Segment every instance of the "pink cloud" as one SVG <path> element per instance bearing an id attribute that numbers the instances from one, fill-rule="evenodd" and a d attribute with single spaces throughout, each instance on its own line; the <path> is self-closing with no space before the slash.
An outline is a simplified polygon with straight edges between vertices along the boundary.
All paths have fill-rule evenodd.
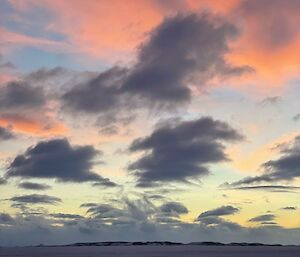
<path id="1" fill-rule="evenodd" d="M 90 58 L 104 58 L 110 61 L 132 61 L 136 49 L 149 34 L 148 33 L 166 17 L 179 11 L 197 11 L 209 10 L 224 16 L 241 28 L 241 35 L 238 41 L 232 43 L 232 52 L 227 57 L 228 61 L 236 65 L 249 65 L 256 69 L 256 73 L 241 80 L 237 83 L 259 83 L 259 81 L 268 82 L 267 84 L 276 86 L 283 84 L 286 80 L 298 74 L 300 67 L 299 61 L 300 55 L 300 31 L 299 26 L 300 20 L 299 16 L 300 2 L 296 0 L 257 0 L 245 1 L 239 0 L 217 1 L 210 0 L 163 1 L 135 0 L 121 1 L 117 0 L 103 1 L 92 0 L 88 1 L 76 0 L 71 1 L 51 0 L 38 1 L 34 0 L 26 1 L 10 1 L 18 11 L 26 12 L 32 8 L 43 6 L 56 17 L 46 25 L 45 30 L 51 31 L 65 35 L 71 44 L 33 38 L 23 35 L 12 33 L 8 35 L 11 43 L 33 44 L 38 46 L 59 49 L 71 49 L 83 53 Z"/>
<path id="2" fill-rule="evenodd" d="M 41 48 L 52 51 L 61 51 L 61 52 L 65 51 L 70 48 L 70 44 L 63 42 L 56 41 L 45 39 L 37 38 L 22 34 L 10 31 L 3 27 L 0 27 L 0 35 L 1 33 L 0 43 L 3 47 L 2 50 L 6 49 L 8 50 L 12 48 L 26 46 L 33 46 Z"/>

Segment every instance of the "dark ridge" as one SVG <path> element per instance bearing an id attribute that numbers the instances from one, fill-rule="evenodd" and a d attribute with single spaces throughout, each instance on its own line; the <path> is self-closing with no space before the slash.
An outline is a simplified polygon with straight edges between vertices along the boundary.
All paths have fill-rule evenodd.
<path id="1" fill-rule="evenodd" d="M 99 246 L 146 246 L 144 245 L 151 246 L 166 246 L 187 245 L 209 246 L 249 246 L 253 247 L 264 246 L 272 247 L 273 246 L 281 247 L 288 246 L 300 246 L 300 245 L 294 245 L 272 244 L 267 244 L 252 242 L 253 243 L 243 242 L 240 243 L 234 242 L 229 243 L 213 242 L 208 241 L 204 242 L 196 242 L 184 243 L 165 241 L 144 241 L 146 242 L 138 241 L 134 242 L 122 241 L 107 241 L 103 242 L 83 242 L 71 244 L 63 245 L 45 245 L 41 244 L 33 247 L 66 247 Z"/>

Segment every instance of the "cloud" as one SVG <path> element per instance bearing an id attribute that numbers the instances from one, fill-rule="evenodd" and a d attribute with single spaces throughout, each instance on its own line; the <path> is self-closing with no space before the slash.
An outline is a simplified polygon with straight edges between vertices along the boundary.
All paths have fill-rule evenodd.
<path id="1" fill-rule="evenodd" d="M 290 211 L 296 211 L 298 208 L 295 206 L 288 206 L 280 208 L 283 210 Z"/>
<path id="2" fill-rule="evenodd" d="M 38 178 L 53 178 L 60 182 L 85 182 L 87 181 L 108 183 L 108 180 L 103 178 L 99 175 L 91 171 L 93 164 L 93 159 L 102 153 L 93 148 L 95 147 L 89 145 L 83 146 L 71 146 L 67 139 L 54 139 L 52 140 L 39 142 L 34 146 L 30 147 L 22 154 L 17 155 L 12 162 L 8 165 L 6 176 L 9 177 Z"/>
<path id="3" fill-rule="evenodd" d="M 30 73 L 25 76 L 25 80 L 27 81 L 34 82 L 44 82 L 50 80 L 56 80 L 61 77 L 65 77 L 67 74 L 71 73 L 71 71 L 65 68 L 61 67 L 57 66 L 59 67 L 49 68 L 51 69 L 43 67 Z"/>
<path id="4" fill-rule="evenodd" d="M 32 110 L 36 108 L 40 108 L 44 105 L 46 101 L 45 94 L 42 88 L 34 88 L 29 85 L 23 81 L 15 81 L 8 83 L 4 86 L 0 88 L 0 110 L 3 111 L 23 110 L 26 109 Z"/>
<path id="5" fill-rule="evenodd" d="M 142 224 L 147 224 L 153 222 L 154 217 L 159 213 L 159 209 L 150 201 L 145 197 L 138 199 L 133 200 L 125 197 L 120 199 L 117 206 L 107 203 L 101 204 L 87 203 L 80 206 L 87 208 L 87 213 L 90 219 L 93 219 L 102 224 L 110 223 L 115 226 L 135 226 L 145 226 Z"/>
<path id="6" fill-rule="evenodd" d="M 215 216 L 210 216 L 208 217 L 204 217 L 195 221 L 199 221 L 201 225 L 207 228 L 213 227 L 216 228 L 216 227 L 223 228 L 230 230 L 232 232 L 240 230 L 242 230 L 242 226 L 237 223 L 229 221 L 219 217 Z"/>
<path id="7" fill-rule="evenodd" d="M 121 106 L 119 88 L 121 87 L 122 81 L 126 73 L 126 69 L 116 67 L 110 69 L 101 73 L 95 78 L 92 79 L 85 84 L 79 85 L 73 88 L 62 96 L 65 106 L 65 108 L 78 112 L 95 113 L 108 112 L 120 106 Z"/>
<path id="8" fill-rule="evenodd" d="M 84 218 L 83 216 L 76 214 L 71 214 L 59 213 L 55 213 L 53 214 L 49 214 L 50 217 L 57 219 L 80 219 Z"/>
<path id="9" fill-rule="evenodd" d="M 13 224 L 14 222 L 14 220 L 9 214 L 5 213 L 0 213 L 0 225 L 5 224 Z"/>
<path id="10" fill-rule="evenodd" d="M 233 206 L 229 205 L 225 206 L 222 206 L 218 208 L 201 213 L 198 217 L 197 220 L 200 220 L 204 218 L 211 217 L 215 217 L 231 215 L 235 214 L 239 212 L 239 209 Z"/>
<path id="11" fill-rule="evenodd" d="M 56 41 L 46 42 L 29 39 L 23 37 L 12 41 L 12 44 L 25 41 L 35 46 L 56 47 L 65 52 L 66 47 L 74 51 L 84 53 L 87 57 L 100 58 L 104 57 L 110 61 L 128 60 L 128 55 L 148 36 L 147 32 L 159 25 L 164 18 L 179 12 L 210 10 L 214 13 L 222 14 L 230 21 L 241 29 L 242 33 L 238 42 L 230 53 L 228 60 L 239 65 L 247 64 L 256 68 L 259 77 L 264 76 L 272 79 L 270 86 L 275 84 L 283 77 L 289 78 L 299 71 L 298 59 L 299 33 L 298 25 L 299 21 L 298 13 L 299 5 L 297 0 L 284 1 L 280 0 L 269 0 L 261 1 L 257 0 L 229 1 L 184 1 L 168 3 L 157 1 L 139 1 L 139 3 L 125 3 L 116 0 L 112 3 L 92 2 L 88 4 L 78 1 L 70 3 L 53 0 L 47 0 L 42 3 L 32 2 L 26 4 L 27 13 L 25 22 L 32 23 L 32 11 L 40 12 L 40 8 L 54 14 L 51 20 L 46 19 L 43 23 L 39 23 L 39 27 L 43 32 L 46 27 L 67 38 L 69 45 L 65 43 Z M 13 40 L 17 36 L 7 34 Z M 143 9 L 143 18 L 138 14 Z M 24 12 L 21 7 L 16 13 Z M 69 20 L 76 20 L 76 26 Z M 101 22 L 97 17 L 102 17 Z M 265 87 L 267 83 L 261 83 Z"/>
<path id="12" fill-rule="evenodd" d="M 278 159 L 265 162 L 261 166 L 265 173 L 259 176 L 247 177 L 240 180 L 236 182 L 229 184 L 228 182 L 227 186 L 232 187 L 237 187 L 252 184 L 264 182 L 292 181 L 295 179 L 300 177 L 300 168 L 299 170 L 300 162 L 300 136 L 296 136 L 292 142 L 281 144 L 279 148 L 277 147 L 279 150 L 281 155 Z"/>
<path id="13" fill-rule="evenodd" d="M 137 63 L 132 69 L 121 90 L 155 102 L 169 103 L 186 101 L 190 99 L 191 95 L 191 91 L 188 85 L 193 84 L 198 87 L 204 86 L 206 82 L 216 76 L 224 76 L 237 75 L 250 70 L 249 67 L 233 67 L 226 63 L 224 56 L 229 50 L 227 43 L 237 35 L 237 30 L 233 25 L 220 20 L 216 21 L 213 17 L 206 15 L 187 14 L 189 15 L 178 15 L 166 19 L 150 33 L 150 38 L 140 46 Z"/>
<path id="14" fill-rule="evenodd" d="M 300 6 L 299 1 L 295 0 L 284 1 L 280 0 L 246 0 L 242 1 L 236 1 L 236 7 L 233 8 L 228 18 L 240 25 L 243 32 L 241 36 L 235 44 L 237 51 L 233 51 L 229 58 L 234 63 L 238 65 L 246 63 L 255 68 L 256 72 L 252 78 L 252 84 L 254 79 L 259 86 L 260 84 L 262 90 L 267 89 L 269 93 L 271 88 L 281 86 L 285 87 L 288 81 L 292 78 L 298 77 L 299 64 L 297 60 L 299 59 L 299 47 L 300 33 L 298 25 L 300 20 L 298 13 Z M 268 22 L 264 22 L 267 18 Z"/>
<path id="15" fill-rule="evenodd" d="M 273 222 L 276 217 L 275 215 L 271 214 L 263 214 L 265 215 L 260 215 L 253 218 L 249 219 L 249 222 L 259 222 L 263 224 L 265 222 Z"/>
<path id="16" fill-rule="evenodd" d="M 102 178 L 102 180 L 98 182 L 93 183 L 92 185 L 95 187 L 114 187 L 118 186 L 117 184 L 113 182 L 106 178 Z"/>
<path id="17" fill-rule="evenodd" d="M 114 135 L 118 133 L 118 130 L 116 126 L 112 125 L 113 126 L 105 126 L 105 127 L 100 129 L 99 133 L 105 135 L 109 136 Z"/>
<path id="18" fill-rule="evenodd" d="M 300 113 L 298 114 L 297 114 L 293 117 L 293 121 L 297 122 L 298 121 L 300 120 Z"/>
<path id="19" fill-rule="evenodd" d="M 277 96 L 273 96 L 275 97 L 269 97 L 265 98 L 260 102 L 260 106 L 264 107 L 269 106 L 275 105 L 280 102 L 281 98 L 282 97 Z"/>
<path id="20" fill-rule="evenodd" d="M 147 137 L 137 139 L 132 142 L 129 148 L 129 152 L 146 152 L 143 156 L 128 166 L 128 170 L 132 172 L 137 177 L 139 186 L 152 186 L 155 184 L 165 182 L 186 182 L 191 178 L 202 177 L 210 173 L 207 165 L 229 160 L 224 151 L 225 147 L 221 142 L 236 142 L 242 140 L 243 136 L 238 132 L 232 128 L 226 123 L 215 120 L 209 117 L 205 117 L 196 120 L 162 124 L 162 126 L 157 128 Z"/>
<path id="21" fill-rule="evenodd" d="M 1 72 L 4 70 L 12 70 L 16 68 L 16 67 L 13 63 L 5 61 L 5 59 L 1 53 L 0 54 L 0 68 Z"/>
<path id="22" fill-rule="evenodd" d="M 11 127 L 16 132 L 26 133 L 38 135 L 60 135 L 65 133 L 67 129 L 61 122 L 60 120 L 56 120 L 56 109 L 54 108 L 56 101 L 53 97 L 46 88 L 45 83 L 41 83 L 39 84 L 31 81 L 24 75 L 22 79 L 9 82 L 1 86 L 0 91 L 0 126 L 5 127 Z"/>
<path id="23" fill-rule="evenodd" d="M 242 226 L 237 223 L 226 220 L 221 217 L 225 216 L 234 215 L 240 211 L 239 209 L 233 206 L 229 205 L 225 206 L 222 206 L 215 209 L 209 210 L 201 213 L 195 220 L 195 222 L 199 222 L 203 227 L 208 228 L 212 227 L 217 228 L 225 228 L 233 232 L 234 231 L 238 231 L 242 229 Z"/>
<path id="24" fill-rule="evenodd" d="M 41 136 L 45 136 L 64 135 L 68 129 L 59 121 L 54 119 L 53 117 L 47 116 L 45 109 L 41 109 L 29 110 L 24 109 L 24 110 L 8 110 L 0 114 L 0 124 L 7 127 L 12 126 L 14 131 Z M 10 111 L 15 111 L 11 113 Z"/>
<path id="25" fill-rule="evenodd" d="M 95 207 L 99 204 L 95 203 L 84 203 L 79 206 L 82 208 L 84 208 L 89 207 L 87 208 L 91 207 Z"/>
<path id="26" fill-rule="evenodd" d="M 285 192 L 289 193 L 294 192 L 298 190 L 300 190 L 300 187 L 294 186 L 275 185 L 265 185 L 247 186 L 239 186 L 242 180 L 238 181 L 240 182 L 236 182 L 232 183 L 233 184 L 226 183 L 222 184 L 221 187 L 222 189 L 237 190 L 257 190 L 275 192 Z M 237 183 L 237 187 L 236 184 L 236 183 Z"/>
<path id="27" fill-rule="evenodd" d="M 78 214 L 58 213 L 51 213 L 41 210 L 36 214 L 29 210 L 15 217 L 16 222 L 10 226 L 3 226 L 0 231 L 0 239 L 3 245 L 20 245 L 37 244 L 42 241 L 51 244 L 67 244 L 73 241 L 95 241 L 95 237 L 99 241 L 162 241 L 166 238 L 171 241 L 193 241 L 196 237 L 200 241 L 215 241 L 226 242 L 230 241 L 241 242 L 248 242 L 259 241 L 265 243 L 273 243 L 279 240 L 283 243 L 296 243 L 299 237 L 299 229 L 287 229 L 277 226 L 257 226 L 250 228 L 244 227 L 236 223 L 222 219 L 220 216 L 209 216 L 202 218 L 200 222 L 188 222 L 182 221 L 171 216 L 162 215 L 160 206 L 155 206 L 145 197 L 134 199 L 123 198 L 120 194 L 117 199 L 112 200 L 113 204 L 101 204 L 89 203 L 83 204 L 87 210 L 86 216 L 82 216 Z M 264 219 L 263 223 L 270 223 L 275 221 L 265 221 Z"/>
<path id="28" fill-rule="evenodd" d="M 188 213 L 188 209 L 181 203 L 177 202 L 167 202 L 160 206 L 160 211 L 161 211 L 163 215 L 169 216 L 173 216 L 178 217 L 179 215 L 186 214 Z"/>
<path id="29" fill-rule="evenodd" d="M 44 38 L 38 38 L 23 34 L 14 32 L 9 30 L 2 26 L 0 26 L 1 41 L 0 42 L 3 48 L 3 50 L 10 50 L 11 48 L 18 47 L 28 47 L 28 46 L 32 47 L 32 46 L 50 51 L 59 52 L 64 52 L 68 50 L 70 51 L 70 45 L 64 42 L 60 41 L 49 40 Z"/>
<path id="30" fill-rule="evenodd" d="M 13 134 L 9 128 L 5 128 L 0 126 L 0 141 L 3 141 L 15 138 L 15 135 Z"/>
<path id="31" fill-rule="evenodd" d="M 106 219 L 117 219 L 125 215 L 126 217 L 127 215 L 123 210 L 112 206 L 108 204 L 100 204 L 96 206 L 92 206 L 87 209 L 87 213 L 92 215 L 93 218 Z M 88 207 L 86 206 L 81 206 L 84 207 Z"/>
<path id="32" fill-rule="evenodd" d="M 115 66 L 101 73 L 96 77 L 87 82 L 78 85 L 63 94 L 62 99 L 65 108 L 75 113 L 82 112 L 93 114 L 108 113 L 111 117 L 114 112 L 119 112 L 125 109 L 132 109 L 134 105 L 143 108 L 155 105 L 168 106 L 189 101 L 192 93 L 191 86 L 202 88 L 208 81 L 216 77 L 236 76 L 252 70 L 248 67 L 233 67 L 225 61 L 224 55 L 229 52 L 228 41 L 232 40 L 238 33 L 234 26 L 218 18 L 207 15 L 186 14 L 173 16 L 165 20 L 149 33 L 149 39 L 141 44 L 138 51 L 136 63 L 131 67 L 124 68 Z"/>
<path id="33" fill-rule="evenodd" d="M 58 97 L 63 91 L 62 86 L 65 91 L 70 83 L 74 84 L 73 77 L 76 78 L 75 73 L 63 68 L 57 67 L 56 68 L 50 69 L 43 68 L 26 74 L 21 74 L 13 80 L 2 85 L 0 89 L 0 126 L 12 127 L 13 131 L 18 132 L 46 136 L 63 135 L 67 130 L 60 117 L 58 119 L 58 111 L 59 101 Z M 84 72 L 77 72 L 81 75 L 82 79 L 78 79 L 78 82 L 85 78 Z"/>
<path id="34" fill-rule="evenodd" d="M 240 226 L 239 228 L 226 224 L 211 226 L 195 223 L 148 223 L 141 225 L 137 223 L 126 223 L 118 222 L 108 225 L 100 223 L 95 219 L 78 219 L 77 222 L 60 222 L 62 226 L 55 226 L 57 219 L 46 219 L 42 217 L 34 217 L 29 215 L 18 218 L 18 225 L 10 226 L 3 226 L 0 231 L 0 239 L 3 246 L 10 246 L 37 245 L 43 242 L 53 245 L 69 244 L 70 242 L 113 241 L 164 241 L 166 238 L 171 241 L 177 241 L 194 242 L 196 237 L 198 241 L 240 242 L 256 242 L 269 243 L 298 244 L 300 232 L 297 228 L 294 229 L 282 228 L 278 226 L 257 226 L 252 228 L 248 228 Z"/>
<path id="35" fill-rule="evenodd" d="M 54 205 L 59 203 L 63 201 L 60 198 L 46 195 L 34 194 L 30 194 L 32 195 L 28 195 L 16 196 L 9 199 L 9 200 L 14 202 L 18 204 L 49 204 Z"/>
<path id="36" fill-rule="evenodd" d="M 4 185 L 7 184 L 7 180 L 5 180 L 5 179 L 0 177 L 0 185 Z"/>
<path id="37" fill-rule="evenodd" d="M 29 182 L 23 182 L 19 184 L 18 187 L 23 189 L 36 190 L 46 190 L 51 189 L 51 186 L 47 185 L 48 184 L 44 184 Z"/>
<path id="38" fill-rule="evenodd" d="M 135 120 L 136 116 L 128 111 L 125 112 L 127 113 L 122 114 L 118 111 L 111 114 L 102 114 L 98 115 L 95 125 L 100 128 L 99 133 L 102 134 L 109 136 L 117 134 L 122 128 L 127 127 Z"/>
<path id="39" fill-rule="evenodd" d="M 296 0 L 290 0 L 286 2 L 279 0 L 272 1 L 272 0 L 261 1 L 257 0 L 247 0 L 245 1 L 240 1 L 239 10 L 241 14 L 245 16 L 246 20 L 250 23 L 248 29 L 250 30 L 249 33 L 258 33 L 256 38 L 252 38 L 257 41 L 256 44 L 260 44 L 261 47 L 269 48 L 274 51 L 286 46 L 292 43 L 293 41 L 298 39 L 299 31 L 297 25 L 297 21 L 299 21 L 299 17 L 296 16 L 297 12 L 296 10 L 300 8 L 300 3 Z M 264 17 L 269 17 L 269 23 L 262 23 Z M 275 10 L 278 14 L 276 18 L 273 15 Z"/>

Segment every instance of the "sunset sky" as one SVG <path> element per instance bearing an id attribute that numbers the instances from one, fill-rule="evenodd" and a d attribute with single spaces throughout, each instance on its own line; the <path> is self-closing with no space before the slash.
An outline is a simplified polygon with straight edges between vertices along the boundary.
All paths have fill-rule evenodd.
<path id="1" fill-rule="evenodd" d="M 184 242 L 196 241 L 251 242 L 299 244 L 300 232 L 300 32 L 300 0 L 292 0 L 71 0 L 2 0 L 0 6 L 0 246 L 42 244 L 60 244 L 77 242 L 122 240 L 126 241 L 161 240 Z"/>

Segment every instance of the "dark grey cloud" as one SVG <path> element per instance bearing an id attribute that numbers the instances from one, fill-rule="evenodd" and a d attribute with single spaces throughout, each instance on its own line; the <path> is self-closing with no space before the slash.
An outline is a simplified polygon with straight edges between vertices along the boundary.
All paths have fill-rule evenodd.
<path id="1" fill-rule="evenodd" d="M 298 208 L 295 206 L 288 206 L 280 208 L 283 210 L 290 211 L 296 211 Z"/>
<path id="2" fill-rule="evenodd" d="M 92 185 L 95 187 L 111 188 L 119 186 L 117 184 L 113 182 L 106 178 L 102 178 L 101 181 L 93 183 Z"/>
<path id="3" fill-rule="evenodd" d="M 61 123 L 56 118 L 56 110 L 57 112 L 56 104 L 58 104 L 53 88 L 42 82 L 38 83 L 29 79 L 27 76 L 23 76 L 20 80 L 9 82 L 1 86 L 0 91 L 0 118 L 5 120 L 13 129 L 16 124 L 17 127 L 19 123 L 34 124 L 38 127 L 34 130 L 42 130 L 46 132 L 59 125 Z M 38 131 L 29 131 L 23 128 L 25 133 L 34 133 Z"/>
<path id="4" fill-rule="evenodd" d="M 261 222 L 261 225 L 265 225 L 278 226 L 278 223 L 277 222 L 267 221 L 265 222 Z"/>
<path id="5" fill-rule="evenodd" d="M 186 182 L 191 178 L 195 178 L 204 176 L 210 173 L 208 166 L 210 164 L 218 163 L 222 161 L 229 161 L 225 153 L 225 147 L 222 142 L 234 142 L 242 140 L 243 136 L 238 132 L 229 126 L 227 123 L 215 120 L 209 117 L 206 117 L 195 120 L 173 123 L 165 123 L 161 126 L 156 128 L 151 135 L 144 138 L 140 138 L 133 141 L 128 150 L 134 152 L 144 151 L 146 154 L 128 166 L 128 170 L 132 172 L 137 178 L 137 184 L 140 186 L 152 186 L 164 182 Z"/>
<path id="6" fill-rule="evenodd" d="M 134 200 L 130 200 L 127 198 L 119 197 L 122 198 L 113 204 L 104 203 L 106 204 L 100 204 L 88 203 L 81 206 L 87 208 L 87 214 L 89 219 L 100 223 L 105 224 L 109 223 L 116 227 L 123 226 L 141 226 L 145 229 L 149 228 L 147 224 L 153 223 L 154 216 L 160 212 L 158 208 L 151 203 L 147 198 L 143 197 L 139 199 Z"/>
<path id="7" fill-rule="evenodd" d="M 291 181 L 300 177 L 300 136 L 296 136 L 293 141 L 285 144 L 280 144 L 280 146 L 277 145 L 275 148 L 279 150 L 281 155 L 278 159 L 265 162 L 261 166 L 265 173 L 259 176 L 247 177 L 236 182 L 229 184 L 228 182 L 227 186 L 232 187 L 238 187 L 257 183 L 268 182 Z"/>
<path id="8" fill-rule="evenodd" d="M 0 110 L 8 112 L 9 111 L 29 109 L 31 110 L 36 108 L 40 108 L 45 105 L 46 99 L 45 92 L 40 88 L 31 87 L 27 82 L 23 81 L 13 81 L 15 82 L 10 82 L 0 88 Z"/>
<path id="9" fill-rule="evenodd" d="M 118 67 L 114 67 L 102 73 L 101 73 L 96 77 L 84 84 L 79 85 L 73 88 L 62 96 L 63 101 L 66 108 L 71 110 L 75 112 L 98 113 L 105 112 L 113 112 L 116 108 L 120 108 L 122 105 L 119 92 L 121 87 L 123 78 L 126 73 L 125 69 Z"/>
<path id="10" fill-rule="evenodd" d="M 123 216 L 127 216 L 127 214 L 125 214 L 125 211 L 119 208 L 117 208 L 109 204 L 98 204 L 100 205 L 89 207 L 87 210 L 87 214 L 90 214 L 93 218 L 108 219 L 117 219 Z"/>
<path id="11" fill-rule="evenodd" d="M 85 217 L 82 216 L 77 214 L 73 214 L 57 213 L 53 213 L 55 214 L 51 214 L 47 215 L 49 216 L 56 219 L 81 219 Z"/>
<path id="12" fill-rule="evenodd" d="M 83 112 L 91 114 L 105 113 L 112 119 L 122 111 L 142 107 L 142 108 L 156 105 L 163 106 L 176 106 L 180 103 L 188 102 L 191 97 L 191 87 L 197 87 L 202 88 L 211 78 L 234 76 L 253 70 L 248 67 L 233 67 L 225 61 L 224 55 L 230 51 L 228 43 L 239 35 L 235 26 L 217 17 L 206 14 L 198 15 L 189 13 L 184 15 L 177 15 L 166 19 L 149 33 L 148 39 L 139 46 L 136 63 L 131 67 L 124 68 L 115 66 L 101 73 L 96 77 L 91 79 L 72 88 L 63 94 L 62 99 L 64 107 L 74 113 Z"/>
<path id="13" fill-rule="evenodd" d="M 59 77 L 64 76 L 69 73 L 70 73 L 70 71 L 62 67 L 56 67 L 48 69 L 48 68 L 43 67 L 28 74 L 25 78 L 27 81 L 36 82 L 43 82 L 47 80 L 52 79 L 56 80 Z"/>
<path id="14" fill-rule="evenodd" d="M 222 217 L 226 216 L 233 215 L 239 212 L 239 209 L 233 206 L 229 205 L 225 206 L 222 206 L 215 209 L 209 210 L 202 213 L 195 219 L 195 222 L 197 222 L 206 228 L 211 226 L 216 227 L 220 227 L 228 229 L 231 231 L 237 231 L 242 229 L 242 226 L 234 222 L 232 222 L 228 220 L 223 219 Z"/>
<path id="15" fill-rule="evenodd" d="M 3 224 L 13 224 L 14 222 L 14 220 L 9 214 L 5 213 L 0 213 L 0 225 Z"/>
<path id="16" fill-rule="evenodd" d="M 236 184 L 234 183 L 230 184 L 228 183 L 224 183 L 221 187 L 222 189 L 237 190 L 257 190 L 273 192 L 284 192 L 288 193 L 297 192 L 299 189 L 300 191 L 300 187 L 296 186 L 292 186 L 276 185 L 263 185 L 247 186 L 236 186 Z M 237 182 L 237 185 L 239 185 L 242 180 L 239 182 Z"/>
<path id="17" fill-rule="evenodd" d="M 57 204 L 61 202 L 61 200 L 60 198 L 46 195 L 34 194 L 30 194 L 32 195 L 28 195 L 16 196 L 11 198 L 8 200 L 15 202 L 19 204 Z"/>
<path id="18" fill-rule="evenodd" d="M 46 184 L 37 183 L 31 182 L 21 182 L 18 186 L 19 188 L 31 190 L 44 190 L 51 189 L 51 186 L 50 186 Z"/>
<path id="19" fill-rule="evenodd" d="M 15 138 L 15 136 L 12 132 L 10 128 L 5 128 L 0 126 L 0 141 L 3 141 Z"/>
<path id="20" fill-rule="evenodd" d="M 217 216 L 208 216 L 200 219 L 198 218 L 196 221 L 200 222 L 201 225 L 207 228 L 208 227 L 212 226 L 213 227 L 220 227 L 228 229 L 232 232 L 234 231 L 241 230 L 242 228 L 242 226 L 237 223 L 226 220 Z"/>
<path id="21" fill-rule="evenodd" d="M 110 114 L 102 114 L 98 115 L 95 125 L 100 128 L 99 132 L 100 134 L 109 135 L 113 135 L 118 133 L 121 128 L 128 127 L 128 125 L 134 121 L 135 117 L 136 116 L 129 112 L 131 111 L 127 111 L 127 113 L 121 114 L 119 111 L 118 114 L 114 113 Z"/>
<path id="22" fill-rule="evenodd" d="M 100 129 L 99 133 L 101 134 L 108 135 L 106 136 L 114 135 L 118 133 L 118 128 L 114 125 L 110 126 L 106 126 Z"/>
<path id="23" fill-rule="evenodd" d="M 0 177 L 0 185 L 4 185 L 7 184 L 7 180 L 5 180 L 5 179 Z"/>
<path id="24" fill-rule="evenodd" d="M 155 222 L 160 224 L 164 224 L 179 225 L 183 223 L 181 220 L 169 217 L 156 217 L 155 220 Z"/>
<path id="25" fill-rule="evenodd" d="M 188 212 L 188 210 L 182 203 L 178 202 L 167 202 L 160 206 L 160 210 L 164 215 L 169 216 L 178 216 L 183 214 L 187 214 Z"/>
<path id="26" fill-rule="evenodd" d="M 82 208 L 96 207 L 98 204 L 96 203 L 84 203 L 79 206 Z"/>
<path id="27" fill-rule="evenodd" d="M 93 160 L 97 155 L 101 153 L 89 145 L 83 146 L 71 146 L 67 139 L 54 139 L 52 140 L 39 142 L 34 146 L 28 148 L 24 153 L 17 156 L 14 159 L 8 166 L 6 176 L 9 177 L 38 178 L 53 178 L 60 182 L 83 182 L 87 181 L 108 183 L 109 181 L 103 178 L 99 175 L 91 171 L 93 164 Z"/>
<path id="28" fill-rule="evenodd" d="M 16 67 L 12 62 L 6 61 L 2 54 L 0 52 L 0 69 L 2 70 L 11 69 L 15 69 Z"/>
<path id="29" fill-rule="evenodd" d="M 224 56 L 229 50 L 228 46 L 228 42 L 237 36 L 238 32 L 234 26 L 224 21 L 218 20 L 205 14 L 201 15 L 191 14 L 174 16 L 166 19 L 156 28 L 150 34 L 149 39 L 140 46 L 137 63 L 130 71 L 122 88 L 122 91 L 148 99 L 154 102 L 161 102 L 165 103 L 174 102 L 183 102 L 189 100 L 191 96 L 191 91 L 188 85 L 191 84 L 202 87 L 208 80 L 216 76 L 220 76 L 237 75 L 249 70 L 249 67 L 233 67 L 226 63 Z"/>
<path id="30" fill-rule="evenodd" d="M 265 215 L 260 215 L 250 219 L 249 218 L 249 222 L 261 222 L 259 223 L 268 222 L 273 222 L 276 217 L 275 215 L 271 214 L 263 214 Z"/>
<path id="31" fill-rule="evenodd" d="M 263 99 L 260 103 L 261 106 L 264 107 L 271 105 L 274 105 L 280 102 L 281 98 L 282 97 L 276 96 L 272 97 L 268 97 Z"/>
<path id="32" fill-rule="evenodd" d="M 0 63 L 0 67 L 1 71 L 3 69 L 7 70 L 5 69 L 15 69 L 16 67 L 13 63 L 9 62 L 3 62 L 5 63 Z"/>
<path id="33" fill-rule="evenodd" d="M 298 114 L 296 114 L 293 118 L 293 119 L 295 122 L 300 121 L 300 113 Z"/>
<path id="34" fill-rule="evenodd" d="M 239 212 L 239 209 L 233 206 L 229 205 L 225 206 L 222 206 L 218 208 L 212 210 L 206 211 L 202 213 L 198 216 L 197 220 L 200 220 L 207 217 L 215 217 L 231 215 L 235 214 Z"/>
<path id="35" fill-rule="evenodd" d="M 23 82 L 31 85 L 36 88 L 43 88 L 47 94 L 47 98 L 56 101 L 60 99 L 61 95 L 68 91 L 76 85 L 78 85 L 82 83 L 86 83 L 90 80 L 96 77 L 98 73 L 89 71 L 81 71 L 69 69 L 63 67 L 57 66 L 58 67 L 49 68 L 43 67 L 26 74 L 22 78 Z"/>
<path id="36" fill-rule="evenodd" d="M 161 200 L 165 200 L 168 198 L 166 196 L 158 194 L 149 194 L 151 195 L 147 195 L 148 199 L 152 200 L 163 201 Z"/>

